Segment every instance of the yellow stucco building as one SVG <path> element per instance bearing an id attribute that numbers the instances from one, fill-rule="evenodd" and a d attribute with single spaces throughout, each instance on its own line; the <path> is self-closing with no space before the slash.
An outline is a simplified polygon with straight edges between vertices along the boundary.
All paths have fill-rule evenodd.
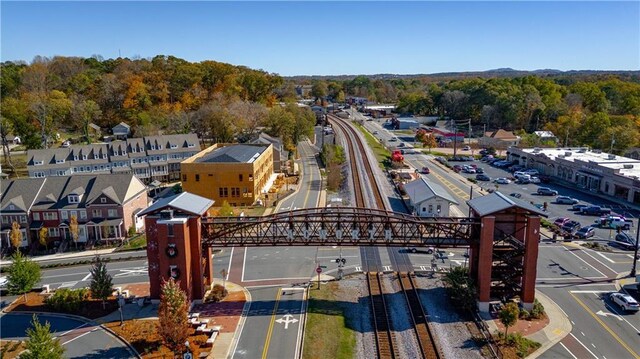
<path id="1" fill-rule="evenodd" d="M 194 194 L 214 200 L 216 206 L 221 206 L 225 200 L 232 206 L 252 205 L 259 199 L 264 199 L 264 194 L 273 181 L 273 146 L 260 144 L 216 144 L 181 162 L 181 176 L 183 190 Z"/>

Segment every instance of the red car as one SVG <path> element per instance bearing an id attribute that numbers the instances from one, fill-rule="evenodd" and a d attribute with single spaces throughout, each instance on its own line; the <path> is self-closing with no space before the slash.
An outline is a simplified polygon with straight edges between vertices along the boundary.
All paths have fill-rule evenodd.
<path id="1" fill-rule="evenodd" d="M 454 171 L 458 173 L 459 172 L 462 170 L 462 166 L 458 165 L 454 165 L 453 168 Z"/>
<path id="2" fill-rule="evenodd" d="M 563 217 L 559 217 L 561 218 L 557 218 L 554 222 L 554 226 L 555 225 L 559 228 L 560 228 L 570 220 L 570 218 Z"/>

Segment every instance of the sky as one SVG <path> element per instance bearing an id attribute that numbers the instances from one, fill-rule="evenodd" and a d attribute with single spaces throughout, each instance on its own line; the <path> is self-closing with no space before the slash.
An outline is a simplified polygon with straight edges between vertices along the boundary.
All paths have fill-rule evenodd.
<path id="1" fill-rule="evenodd" d="M 154 2 L 150 1 L 136 2 L 20 2 L 2 0 L 0 4 L 0 57 L 2 61 L 32 61 L 35 56 L 60 56 L 151 58 L 157 55 L 171 55 L 193 62 L 212 60 L 259 69 L 284 76 L 304 75 L 419 74 L 488 70 L 507 67 L 522 70 L 548 69 L 569 70 L 640 70 L 640 1 L 612 2 L 547 1 L 529 2 L 518 1 L 366 2 L 317 1 L 251 2 Z"/>

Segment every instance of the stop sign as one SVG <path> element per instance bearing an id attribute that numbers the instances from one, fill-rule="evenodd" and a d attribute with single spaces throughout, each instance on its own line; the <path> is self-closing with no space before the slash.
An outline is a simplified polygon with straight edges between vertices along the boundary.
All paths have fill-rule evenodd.
<path id="1" fill-rule="evenodd" d="M 316 271 L 319 275 L 322 271 L 322 268 L 318 267 L 317 266 Z"/>

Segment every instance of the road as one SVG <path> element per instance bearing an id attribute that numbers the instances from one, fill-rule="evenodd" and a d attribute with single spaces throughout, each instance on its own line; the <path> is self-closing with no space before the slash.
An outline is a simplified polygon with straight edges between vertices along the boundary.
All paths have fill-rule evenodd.
<path id="1" fill-rule="evenodd" d="M 127 346 L 108 332 L 95 324 L 67 317 L 44 313 L 37 316 L 41 323 L 47 322 L 51 323 L 51 331 L 60 341 L 65 351 L 65 358 L 136 358 Z M 26 331 L 32 319 L 31 314 L 14 313 L 0 315 L 0 331 L 4 340 L 24 340 Z"/>
<path id="2" fill-rule="evenodd" d="M 38 285 L 49 285 L 51 290 L 62 288 L 80 288 L 89 286 L 91 279 L 90 271 L 91 265 L 74 266 L 48 269 L 43 269 L 41 281 Z M 146 259 L 141 260 L 134 260 L 128 261 L 107 263 L 107 268 L 108 272 L 113 278 L 113 282 L 114 286 L 132 283 L 148 282 L 148 264 Z"/>

